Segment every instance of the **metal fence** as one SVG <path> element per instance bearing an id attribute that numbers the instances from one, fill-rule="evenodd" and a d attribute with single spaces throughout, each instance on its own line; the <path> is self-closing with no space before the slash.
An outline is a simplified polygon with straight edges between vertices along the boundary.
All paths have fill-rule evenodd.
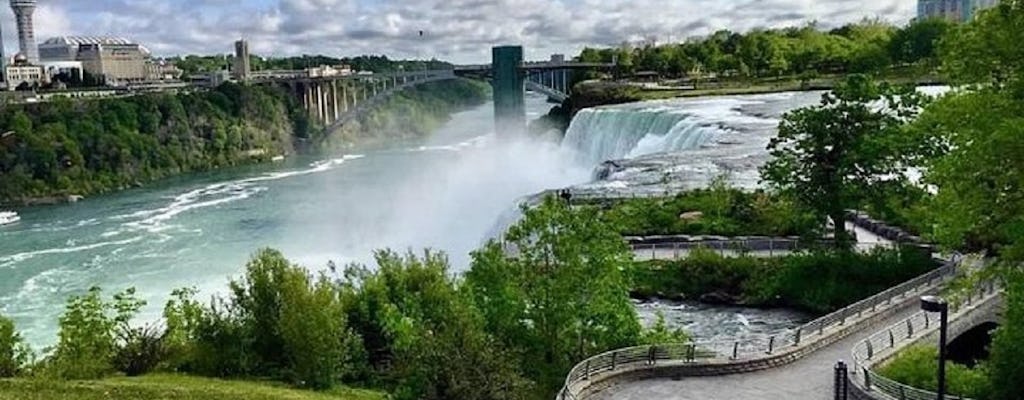
<path id="1" fill-rule="evenodd" d="M 691 252 L 699 249 L 712 251 L 724 257 L 740 256 L 745 255 L 759 257 L 772 257 L 783 256 L 812 248 L 798 239 L 765 237 L 745 239 L 732 238 L 657 242 L 653 243 L 633 242 L 630 245 L 635 255 L 644 260 L 678 260 L 687 258 Z M 899 247 L 899 243 L 887 242 L 859 243 L 854 245 L 857 251 L 868 252 L 878 248 L 885 248 L 894 249 Z M 820 243 L 824 245 L 831 245 L 831 243 Z"/>
<path id="2" fill-rule="evenodd" d="M 699 364 L 708 361 L 740 361 L 765 358 L 797 346 L 823 340 L 840 331 L 846 324 L 888 308 L 892 304 L 929 289 L 954 274 L 958 264 L 947 261 L 943 266 L 913 279 L 779 335 L 757 340 L 716 342 L 697 342 L 633 347 L 614 350 L 589 358 L 578 364 L 569 372 L 564 385 L 557 395 L 558 400 L 578 400 L 575 388 L 581 382 L 589 381 L 593 376 L 631 369 L 652 368 L 667 365 Z"/>
<path id="3" fill-rule="evenodd" d="M 885 377 L 872 370 L 873 360 L 879 353 L 912 344 L 939 325 L 938 317 L 931 313 L 927 313 L 922 311 L 900 322 L 880 331 L 857 343 L 852 350 L 853 366 L 854 373 L 858 373 L 864 388 L 870 391 L 876 391 L 895 399 L 906 400 L 932 400 L 938 397 L 936 393 L 900 383 Z M 957 303 L 951 303 L 951 311 L 954 315 L 965 305 L 969 305 L 973 302 L 983 300 L 987 297 L 995 295 L 997 288 L 993 282 L 989 282 Z M 950 399 L 967 399 L 954 396 L 946 396 Z"/>

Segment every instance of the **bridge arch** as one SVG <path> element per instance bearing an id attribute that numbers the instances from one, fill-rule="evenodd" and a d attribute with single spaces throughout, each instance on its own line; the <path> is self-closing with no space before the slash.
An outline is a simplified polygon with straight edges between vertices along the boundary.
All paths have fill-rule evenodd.
<path id="1" fill-rule="evenodd" d="M 989 355 L 989 348 L 992 342 L 994 332 L 999 326 L 998 322 L 990 321 L 985 321 L 965 331 L 947 344 L 947 352 L 949 360 L 961 364 L 973 367 L 980 361 L 988 359 Z"/>

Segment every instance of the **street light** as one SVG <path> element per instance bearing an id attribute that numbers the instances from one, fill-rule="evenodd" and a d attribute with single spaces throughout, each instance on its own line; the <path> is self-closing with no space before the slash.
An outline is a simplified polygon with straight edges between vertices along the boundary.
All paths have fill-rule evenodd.
<path id="1" fill-rule="evenodd" d="M 943 299 L 936 296 L 923 296 L 921 299 L 921 309 L 927 312 L 936 312 L 940 313 L 940 326 L 938 378 L 937 400 L 945 400 L 945 366 L 947 333 L 948 317 L 948 303 Z"/>

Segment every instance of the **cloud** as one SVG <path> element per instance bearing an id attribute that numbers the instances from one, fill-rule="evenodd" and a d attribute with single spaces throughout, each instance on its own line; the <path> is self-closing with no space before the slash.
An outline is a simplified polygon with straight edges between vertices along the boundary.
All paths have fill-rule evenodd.
<path id="1" fill-rule="evenodd" d="M 331 55 L 386 54 L 393 57 L 435 57 L 461 62 L 486 61 L 494 44 L 524 44 L 529 58 L 544 58 L 551 53 L 576 54 L 583 46 L 600 46 L 653 38 L 664 41 L 708 34 L 718 29 L 747 30 L 759 27 L 777 27 L 813 21 L 826 28 L 877 16 L 895 23 L 904 23 L 912 16 L 915 6 L 910 0 L 881 0 L 870 2 L 847 0 L 407 0 L 42 0 L 36 15 L 40 41 L 57 34 L 116 35 L 131 37 L 161 55 L 198 53 L 215 54 L 230 52 L 235 38 L 248 38 L 255 53 L 270 55 L 325 54 Z M 16 36 L 9 11 L 0 15 L 9 52 Z"/>

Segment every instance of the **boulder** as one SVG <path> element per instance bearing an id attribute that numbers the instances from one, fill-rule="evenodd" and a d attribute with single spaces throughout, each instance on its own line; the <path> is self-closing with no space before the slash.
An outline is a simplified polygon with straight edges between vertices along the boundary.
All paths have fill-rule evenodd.
<path id="1" fill-rule="evenodd" d="M 692 222 L 701 220 L 704 216 L 704 213 L 699 211 L 693 211 L 689 212 L 686 212 L 679 215 L 679 219 L 685 221 Z"/>

